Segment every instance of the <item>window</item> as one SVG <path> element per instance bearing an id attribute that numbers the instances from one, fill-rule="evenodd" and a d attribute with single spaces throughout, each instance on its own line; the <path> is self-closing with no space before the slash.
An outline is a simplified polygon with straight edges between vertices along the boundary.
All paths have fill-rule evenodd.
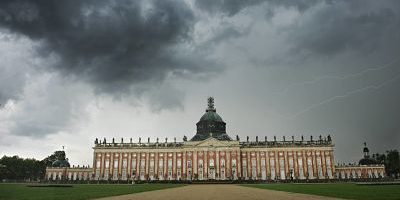
<path id="1" fill-rule="evenodd" d="M 101 161 L 99 160 L 97 160 L 96 164 L 96 168 L 100 168 Z"/>
<path id="2" fill-rule="evenodd" d="M 308 172 L 308 176 L 309 178 L 313 178 L 313 169 L 312 158 L 310 157 L 307 158 Z"/>
<path id="3" fill-rule="evenodd" d="M 177 168 L 180 168 L 181 166 L 181 160 L 177 160 Z"/>
<path id="4" fill-rule="evenodd" d="M 172 168 L 172 159 L 168 159 L 168 168 Z"/>
<path id="5" fill-rule="evenodd" d="M 118 168 L 118 160 L 114 160 L 114 168 Z"/>

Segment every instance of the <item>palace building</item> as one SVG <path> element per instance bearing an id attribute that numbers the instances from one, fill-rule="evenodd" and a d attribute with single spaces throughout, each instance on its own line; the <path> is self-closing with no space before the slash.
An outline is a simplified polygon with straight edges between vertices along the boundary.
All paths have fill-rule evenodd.
<path id="1" fill-rule="evenodd" d="M 304 140 L 303 135 L 299 141 L 293 137 L 279 141 L 275 137 L 270 141 L 266 136 L 262 141 L 256 136 L 255 141 L 250 141 L 248 136 L 244 142 L 240 140 L 239 135 L 232 139 L 226 132 L 226 124 L 216 111 L 214 104 L 214 100 L 211 96 L 208 100 L 208 106 L 205 112 L 196 125 L 198 131 L 189 141 L 185 135 L 182 142 L 177 142 L 175 137 L 172 142 L 166 138 L 162 142 L 158 138 L 152 143 L 149 137 L 146 142 L 139 138 L 138 142 L 133 142 L 131 138 L 128 142 L 124 142 L 123 137 L 119 143 L 113 138 L 111 142 L 107 142 L 105 138 L 101 141 L 96 138 L 93 150 L 93 168 L 71 168 L 64 166 L 56 166 L 48 168 L 46 174 L 46 179 L 65 179 L 74 180 L 82 174 L 87 175 L 87 171 L 91 171 L 91 175 L 84 177 L 93 180 L 215 180 L 280 180 L 331 179 L 338 178 L 338 173 L 335 168 L 334 161 L 334 146 L 331 136 L 315 138 L 311 137 L 309 141 Z M 375 168 L 381 178 L 384 174 L 384 167 Z M 370 167 L 366 165 L 362 167 Z"/>

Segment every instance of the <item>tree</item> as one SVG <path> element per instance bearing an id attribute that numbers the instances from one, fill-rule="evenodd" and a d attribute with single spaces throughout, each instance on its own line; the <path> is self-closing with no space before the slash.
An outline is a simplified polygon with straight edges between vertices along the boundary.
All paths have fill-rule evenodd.
<path id="1" fill-rule="evenodd" d="M 17 156 L 3 156 L 0 160 L 0 180 L 6 179 L 11 180 L 20 180 L 18 181 L 27 180 L 36 180 L 44 178 L 46 167 L 50 167 L 54 161 L 59 160 L 65 160 L 65 151 L 55 151 L 53 154 L 40 161 L 35 159 L 27 158 L 28 159 L 21 158 Z"/>
<path id="2" fill-rule="evenodd" d="M 0 160 L 0 179 L 19 180 L 35 180 L 39 179 L 43 176 L 45 169 L 45 167 L 42 162 L 34 159 L 26 159 L 20 158 L 17 156 L 7 157 L 9 156 L 3 156 Z"/>
<path id="3" fill-rule="evenodd" d="M 385 166 L 385 171 L 388 176 L 396 177 L 397 178 L 399 177 L 400 169 L 400 160 L 399 151 L 397 150 L 390 150 L 385 152 L 387 153 L 385 154 L 378 154 L 380 153 L 373 154 L 373 158 L 377 161 L 378 164 L 384 164 Z"/>
<path id="4" fill-rule="evenodd" d="M 387 151 L 387 153 L 385 165 L 385 169 L 387 174 L 394 177 L 398 178 L 400 171 L 400 159 L 399 152 L 396 150 L 389 150 L 391 151 Z"/>

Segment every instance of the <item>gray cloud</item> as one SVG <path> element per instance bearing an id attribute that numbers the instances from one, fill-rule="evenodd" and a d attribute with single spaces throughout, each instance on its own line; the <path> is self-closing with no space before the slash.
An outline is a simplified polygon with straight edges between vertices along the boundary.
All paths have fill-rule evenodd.
<path id="1" fill-rule="evenodd" d="M 198 0 L 195 2 L 197 7 L 205 11 L 213 14 L 220 13 L 222 13 L 221 12 L 230 16 L 234 15 L 239 12 L 243 9 L 250 6 L 256 5 L 264 1 L 262 0 L 251 0 L 247 1 L 235 0 L 230 1 L 222 0 L 207 0 L 201 1 L 203 0 Z"/>
<path id="2" fill-rule="evenodd" d="M 246 1 L 240 0 L 195 0 L 196 4 L 198 8 L 211 14 L 225 14 L 228 16 L 232 16 L 238 13 L 247 8 L 255 6 L 262 4 L 267 4 L 265 8 L 267 16 L 271 17 L 273 14 L 275 8 L 279 7 L 290 8 L 294 8 L 300 11 L 306 10 L 314 5 L 319 1 L 315 0 L 250 0 Z"/>
<path id="3" fill-rule="evenodd" d="M 20 39 L 19 42 L 14 42 L 18 38 L 14 36 L 5 32 L 0 29 L 0 46 L 3 48 L 0 48 L 0 58 L 1 62 L 0 67 L 0 108 L 4 107 L 8 100 L 13 99 L 19 99 L 25 85 L 27 81 L 27 77 L 31 74 L 33 74 L 36 72 L 30 67 L 36 63 L 29 59 L 32 55 L 31 48 L 32 44 L 29 40 L 25 39 Z"/>
<path id="4" fill-rule="evenodd" d="M 191 10 L 185 3 L 174 1 L 77 1 L 58 1 L 49 0 L 45 1 L 0 1 L 0 26 L 14 32 L 28 37 L 41 43 L 36 52 L 45 57 L 51 55 L 60 60 L 51 68 L 66 75 L 72 75 L 89 82 L 93 84 L 97 92 L 118 93 L 128 92 L 131 86 L 137 83 L 148 82 L 162 82 L 168 73 L 181 74 L 183 70 L 185 74 L 193 74 L 216 70 L 212 63 L 200 57 L 194 60 L 191 54 L 190 44 L 191 40 L 190 36 L 195 20 Z"/>
<path id="5" fill-rule="evenodd" d="M 322 3 L 303 15 L 294 26 L 287 27 L 288 36 L 288 41 L 293 44 L 293 52 L 311 53 L 322 55 L 334 55 L 346 51 L 356 51 L 360 53 L 370 53 L 381 49 L 383 44 L 385 49 L 387 45 L 392 46 L 391 43 L 399 44 L 399 38 L 393 37 L 395 33 L 400 31 L 400 17 L 398 12 L 400 5 L 398 1 L 386 1 L 378 3 L 373 1 L 334 1 L 330 3 Z"/>
<path id="6" fill-rule="evenodd" d="M 13 135 L 34 137 L 35 138 L 40 138 L 51 134 L 55 134 L 63 132 L 73 133 L 80 124 L 84 123 L 87 119 L 87 113 L 86 108 L 91 101 L 92 96 L 85 85 L 80 83 L 70 83 L 71 80 L 67 80 L 60 77 L 53 73 L 47 73 L 42 75 L 33 77 L 27 80 L 28 83 L 23 89 L 18 100 L 13 100 L 4 107 L 0 114 L 0 120 L 4 127 L 0 128 L 0 133 L 7 134 L 7 131 Z"/>

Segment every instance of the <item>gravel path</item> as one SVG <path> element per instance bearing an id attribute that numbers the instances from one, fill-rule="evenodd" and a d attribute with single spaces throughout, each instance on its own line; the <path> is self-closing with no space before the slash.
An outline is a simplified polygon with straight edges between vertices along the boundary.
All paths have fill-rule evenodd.
<path id="1" fill-rule="evenodd" d="M 215 185 L 207 184 L 202 185 L 190 185 L 182 187 L 146 192 L 110 197 L 105 198 L 101 198 L 101 200 L 210 200 L 214 199 L 223 200 L 263 200 L 267 199 L 276 200 L 315 200 L 319 199 L 324 200 L 332 200 L 336 198 L 332 198 L 319 196 L 285 192 L 261 189 L 246 187 L 235 185 L 229 184 L 225 185 L 219 184 Z"/>

